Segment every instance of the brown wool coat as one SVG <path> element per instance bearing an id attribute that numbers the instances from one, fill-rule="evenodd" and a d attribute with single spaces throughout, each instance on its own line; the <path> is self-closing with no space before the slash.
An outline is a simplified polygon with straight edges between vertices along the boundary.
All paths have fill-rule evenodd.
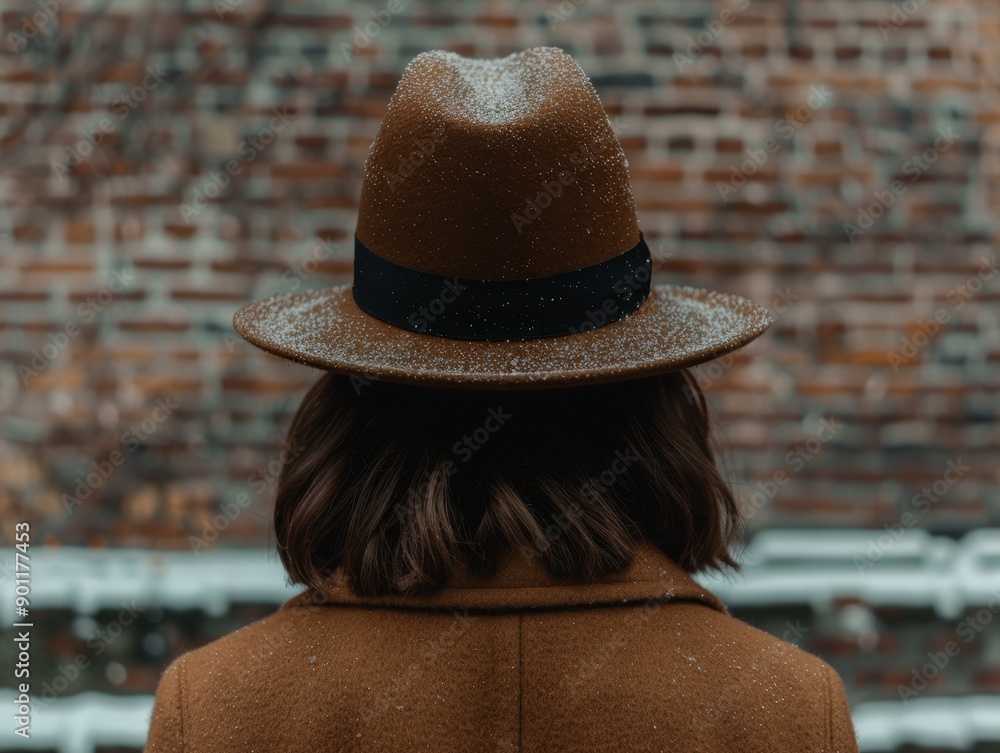
<path id="1" fill-rule="evenodd" d="M 501 753 L 667 751 L 844 753 L 858 750 L 842 682 L 829 666 L 817 658 L 729 616 L 723 605 L 654 547 L 641 543 L 631 568 L 592 584 L 569 584 L 549 577 L 537 561 L 511 554 L 491 581 L 465 574 L 429 598 L 358 598 L 337 578 L 318 605 L 303 596 L 293 598 L 272 615 L 172 662 L 158 690 L 146 751 L 165 753 L 235 751 L 441 751 Z"/>

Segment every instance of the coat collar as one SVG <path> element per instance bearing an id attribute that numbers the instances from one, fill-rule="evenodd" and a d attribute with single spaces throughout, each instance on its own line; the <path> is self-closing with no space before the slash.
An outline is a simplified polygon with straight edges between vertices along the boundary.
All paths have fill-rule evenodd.
<path id="1" fill-rule="evenodd" d="M 466 571 L 459 573 L 445 586 L 428 596 L 387 595 L 374 597 L 360 597 L 351 590 L 346 578 L 338 571 L 331 578 L 325 592 L 313 595 L 306 592 L 293 598 L 282 608 L 326 604 L 342 604 L 449 610 L 461 609 L 492 610 L 511 610 L 573 606 L 593 606 L 648 602 L 689 601 L 700 602 L 726 614 L 726 608 L 717 597 L 696 583 L 687 573 L 652 544 L 641 540 L 636 546 L 632 563 L 622 571 L 588 582 L 552 577 L 539 560 L 514 552 L 502 558 L 493 577 L 480 576 Z"/>

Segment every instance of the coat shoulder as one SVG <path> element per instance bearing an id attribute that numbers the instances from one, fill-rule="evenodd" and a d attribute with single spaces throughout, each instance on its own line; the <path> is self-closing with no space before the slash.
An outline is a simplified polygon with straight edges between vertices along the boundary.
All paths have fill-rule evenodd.
<path id="1" fill-rule="evenodd" d="M 245 673 L 253 669 L 259 670 L 261 665 L 275 663 L 275 656 L 280 663 L 282 652 L 303 638 L 304 610 L 289 609 L 287 604 L 275 612 L 180 656 L 166 670 L 183 671 L 188 686 L 195 685 L 202 679 L 217 685 L 226 673 Z"/>
<path id="2" fill-rule="evenodd" d="M 716 613 L 702 617 L 708 630 L 717 629 L 723 645 L 732 652 L 753 659 L 759 654 L 774 657 L 776 661 L 775 666 L 782 666 L 792 675 L 796 674 L 811 678 L 833 669 L 824 660 L 800 647 L 791 641 L 804 638 L 809 632 L 809 627 L 798 625 L 787 625 L 786 637 L 779 637 L 728 614 Z"/>
<path id="3" fill-rule="evenodd" d="M 220 692 L 250 699 L 259 684 L 273 675 L 275 648 L 294 639 L 295 610 L 283 609 L 176 658 L 169 664 L 158 685 L 145 749 L 146 753 L 178 753 L 190 749 L 192 735 L 199 722 L 211 721 L 213 714 L 206 711 L 206 703 L 210 709 Z"/>
<path id="4" fill-rule="evenodd" d="M 781 719 L 786 731 L 799 730 L 810 737 L 818 733 L 815 750 L 847 752 L 857 751 L 857 740 L 843 683 L 835 669 L 824 660 L 792 643 L 727 614 L 694 603 L 673 617 L 676 624 L 686 624 L 689 633 L 699 635 L 688 639 L 694 644 L 700 671 L 715 676 L 715 691 L 709 694 L 709 708 L 714 708 L 716 717 L 726 719 L 746 717 L 750 708 L 762 712 L 760 719 L 745 719 L 748 725 L 767 718 Z M 788 627 L 788 637 L 797 640 L 807 637 L 810 628 L 796 624 Z M 775 744 L 774 749 L 792 749 Z"/>
<path id="5" fill-rule="evenodd" d="M 530 703 L 531 718 L 554 744 L 563 733 L 565 749 L 579 748 L 580 718 L 606 718 L 631 727 L 652 748 L 670 741 L 693 741 L 706 750 L 855 752 L 857 748 L 843 687 L 835 672 L 818 657 L 702 603 L 677 601 L 645 609 L 614 607 L 491 614 L 408 610 L 342 605 L 335 607 L 287 605 L 266 617 L 178 658 L 168 667 L 158 690 L 147 751 L 228 750 L 236 742 L 266 750 L 313 750 L 316 736 L 350 746 L 360 736 L 369 741 L 427 741 L 446 730 L 439 749 L 475 749 L 480 738 L 503 736 L 519 726 L 525 708 L 517 696 L 558 699 L 558 703 Z M 591 750 L 620 750 L 615 725 L 593 724 L 587 728 Z M 302 717 L 312 720 L 308 729 L 299 725 Z"/>

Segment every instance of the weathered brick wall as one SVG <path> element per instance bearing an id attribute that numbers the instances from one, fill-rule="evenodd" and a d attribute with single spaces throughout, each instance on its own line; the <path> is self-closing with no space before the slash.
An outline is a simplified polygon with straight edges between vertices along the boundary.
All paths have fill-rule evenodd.
<path id="1" fill-rule="evenodd" d="M 127 3 L 122 0 L 97 13 L 97 3 L 24 2 L 3 11 L 0 56 L 3 212 L 0 216 L 0 507 L 5 541 L 12 540 L 12 520 L 31 519 L 37 541 L 184 549 L 194 535 L 224 546 L 265 545 L 269 499 L 282 427 L 316 372 L 264 355 L 234 336 L 233 310 L 253 298 L 349 281 L 354 217 L 365 155 L 402 68 L 418 52 L 439 47 L 486 58 L 545 43 L 569 50 L 591 76 L 626 148 L 642 228 L 655 251 L 659 281 L 706 286 L 747 295 L 773 308 L 776 326 L 748 350 L 700 369 L 732 453 L 732 470 L 754 527 L 898 526 L 954 533 L 1000 523 L 998 397 L 1000 282 L 995 251 L 1000 153 L 1000 6 L 990 0 L 841 0 L 674 0 L 655 2 L 268 3 L 250 1 Z M 211 523 L 225 503 L 240 500 L 242 512 L 220 530 Z M 871 695 L 872 678 L 855 675 L 853 694 Z M 997 669 L 980 686 L 997 689 Z M 904 674 L 914 662 L 892 655 Z"/>

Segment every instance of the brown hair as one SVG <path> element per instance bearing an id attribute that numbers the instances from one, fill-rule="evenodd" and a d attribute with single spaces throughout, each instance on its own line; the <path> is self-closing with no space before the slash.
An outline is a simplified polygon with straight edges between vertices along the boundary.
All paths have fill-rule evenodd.
<path id="1" fill-rule="evenodd" d="M 690 374 L 684 370 L 657 377 L 603 385 L 553 390 L 488 392 L 371 383 L 327 373 L 309 390 L 292 422 L 287 443 L 297 451 L 286 457 L 279 480 L 273 521 L 279 554 L 293 581 L 320 591 L 328 575 L 341 566 L 358 594 L 427 593 L 442 585 L 461 563 L 477 571 L 490 571 L 502 551 L 513 549 L 538 558 L 553 575 L 589 578 L 628 566 L 636 538 L 646 538 L 689 572 L 736 566 L 729 552 L 740 519 L 735 499 L 715 465 L 705 398 Z"/>

